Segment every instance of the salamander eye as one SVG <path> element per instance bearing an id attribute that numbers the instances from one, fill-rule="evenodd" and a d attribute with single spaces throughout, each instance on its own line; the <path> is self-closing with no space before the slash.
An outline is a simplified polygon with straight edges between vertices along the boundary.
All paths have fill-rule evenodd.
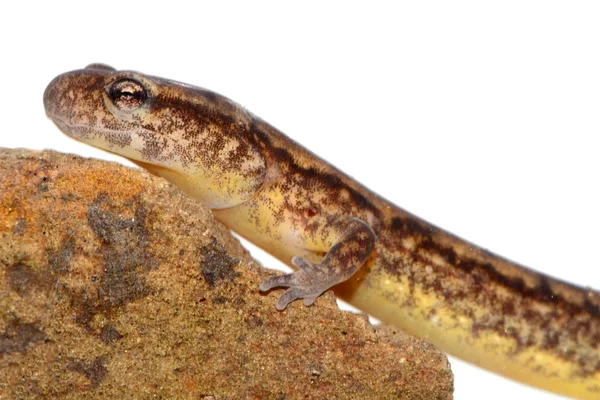
<path id="1" fill-rule="evenodd" d="M 127 78 L 114 81 L 108 88 L 108 96 L 117 108 L 123 111 L 133 111 L 141 107 L 146 101 L 148 96 L 145 87 L 137 81 Z"/>

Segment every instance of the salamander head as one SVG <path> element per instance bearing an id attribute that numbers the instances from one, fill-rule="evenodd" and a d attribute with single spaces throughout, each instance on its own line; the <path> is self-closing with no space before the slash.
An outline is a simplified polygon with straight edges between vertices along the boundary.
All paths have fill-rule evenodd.
<path id="1" fill-rule="evenodd" d="M 204 89 L 131 71 L 119 71 L 103 64 L 93 64 L 83 69 L 65 73 L 55 78 L 48 86 L 44 94 L 44 104 L 47 114 L 64 133 L 77 140 L 125 157 L 176 184 L 189 194 L 210 208 L 225 208 L 237 205 L 251 198 L 263 183 L 266 171 L 266 162 L 261 153 L 246 140 L 253 117 L 241 107 L 224 97 Z"/>

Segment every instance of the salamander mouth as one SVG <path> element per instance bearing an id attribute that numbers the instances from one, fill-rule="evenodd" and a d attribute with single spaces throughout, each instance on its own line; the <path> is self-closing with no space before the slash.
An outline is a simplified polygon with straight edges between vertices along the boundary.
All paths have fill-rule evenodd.
<path id="1" fill-rule="evenodd" d="M 146 129 L 136 131 L 126 132 L 111 129 L 106 127 L 82 124 L 72 124 L 59 117 L 47 113 L 49 117 L 64 134 L 76 140 L 118 155 L 126 157 L 135 163 L 145 162 L 144 167 L 152 171 L 153 168 L 175 170 L 172 166 L 172 158 L 167 155 L 163 155 L 157 154 L 152 157 L 152 163 L 147 160 L 149 156 L 146 153 L 152 149 L 152 141 L 147 140 L 148 136 L 165 137 L 156 132 Z"/>
<path id="2" fill-rule="evenodd" d="M 98 136 L 98 134 L 107 135 L 112 134 L 108 130 L 105 132 L 100 132 L 101 130 L 96 127 L 92 127 L 84 125 L 77 125 L 71 124 L 57 116 L 48 113 L 48 116 L 59 129 L 65 134 L 70 137 L 83 140 L 88 139 L 94 136 Z"/>
<path id="3" fill-rule="evenodd" d="M 70 135 L 71 127 L 70 125 L 63 120 L 59 118 L 54 115 L 47 113 L 47 115 L 58 128 L 64 133 Z"/>

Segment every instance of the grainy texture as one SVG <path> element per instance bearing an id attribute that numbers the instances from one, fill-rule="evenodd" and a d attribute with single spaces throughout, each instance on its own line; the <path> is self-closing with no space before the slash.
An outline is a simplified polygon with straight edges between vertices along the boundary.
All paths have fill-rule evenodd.
<path id="1" fill-rule="evenodd" d="M 214 222 L 211 214 L 162 179 L 114 164 L 56 153 L 0 149 L 0 399 L 49 398 L 191 398 L 238 399 L 355 398 L 452 399 L 452 376 L 446 358 L 429 345 L 407 336 L 373 331 L 365 318 L 339 311 L 329 294 L 318 301 L 318 307 L 307 308 L 295 303 L 282 313 L 274 311 L 271 297 L 258 294 L 257 284 L 273 274 L 258 267 L 220 224 Z"/>

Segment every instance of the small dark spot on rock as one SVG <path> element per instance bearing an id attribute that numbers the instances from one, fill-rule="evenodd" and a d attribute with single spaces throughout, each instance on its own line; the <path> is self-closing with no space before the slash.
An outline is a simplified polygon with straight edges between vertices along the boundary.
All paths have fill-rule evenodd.
<path id="1" fill-rule="evenodd" d="M 212 299 L 212 302 L 215 304 L 224 304 L 224 303 L 228 302 L 228 298 L 223 296 L 219 296 Z"/>
<path id="2" fill-rule="evenodd" d="M 97 305 L 97 295 L 89 294 L 83 287 L 78 291 L 73 291 L 70 295 L 70 307 L 80 312 L 75 317 L 75 321 L 79 324 L 91 330 L 89 327 L 90 322 L 99 311 Z"/>
<path id="3" fill-rule="evenodd" d="M 8 283 L 11 289 L 21 296 L 27 295 L 33 291 L 48 290 L 51 288 L 54 282 L 54 278 L 48 274 L 41 273 L 36 271 L 31 267 L 21 263 L 17 263 L 7 267 L 6 271 Z"/>
<path id="4" fill-rule="evenodd" d="M 16 352 L 24 352 L 31 346 L 36 343 L 46 340 L 46 335 L 40 328 L 38 324 L 32 323 L 24 323 L 16 318 L 9 321 L 8 325 L 3 333 L 0 334 L 0 355 Z"/>
<path id="5" fill-rule="evenodd" d="M 114 326 L 110 325 L 104 325 L 101 330 L 100 334 L 100 338 L 105 344 L 109 344 L 115 341 L 119 340 L 123 337 Z"/>
<path id="6" fill-rule="evenodd" d="M 27 224 L 25 219 L 20 217 L 18 219 L 17 217 L 17 222 L 16 224 L 13 228 L 13 233 L 17 235 L 23 235 L 24 232 Z"/>
<path id="7" fill-rule="evenodd" d="M 71 201 L 75 200 L 75 196 L 71 193 L 66 193 L 61 195 L 61 200 L 65 203 L 71 202 Z"/>
<path id="8" fill-rule="evenodd" d="M 245 319 L 246 326 L 250 329 L 256 328 L 262 326 L 264 323 L 262 319 L 257 316 L 253 315 L 252 315 Z"/>
<path id="9" fill-rule="evenodd" d="M 95 358 L 90 362 L 80 361 L 73 362 L 70 366 L 70 370 L 80 373 L 86 377 L 90 382 L 90 387 L 94 388 L 98 387 L 101 382 L 106 378 L 108 372 L 106 368 L 105 363 L 104 357 L 100 356 Z"/>
<path id="10" fill-rule="evenodd" d="M 237 297 L 233 302 L 234 305 L 238 306 L 242 306 L 246 304 L 246 301 L 241 297 Z"/>
<path id="11" fill-rule="evenodd" d="M 58 274 L 63 274 L 69 271 L 71 259 L 75 251 L 75 241 L 71 236 L 63 242 L 62 247 L 55 251 L 49 250 L 48 253 L 49 254 L 48 261 L 48 268 L 52 271 Z"/>
<path id="12" fill-rule="evenodd" d="M 214 287 L 219 280 L 228 279 L 232 280 L 238 277 L 239 273 L 234 270 L 234 266 L 238 264 L 240 261 L 232 257 L 222 248 L 220 248 L 214 239 L 212 243 L 200 249 L 200 252 L 203 258 L 200 268 L 203 276 L 210 286 Z"/>
<path id="13" fill-rule="evenodd" d="M 385 382 L 397 382 L 400 378 L 401 380 L 401 375 L 397 372 L 390 372 L 392 373 L 388 373 L 387 377 L 385 378 Z M 397 398 L 403 398 L 406 396 L 402 396 L 402 395 Z"/>
<path id="14" fill-rule="evenodd" d="M 185 250 L 181 249 L 178 254 L 180 255 L 178 256 L 183 256 L 185 254 Z"/>
<path id="15" fill-rule="evenodd" d="M 241 335 L 237 337 L 236 340 L 239 343 L 243 343 L 247 341 L 247 336 L 245 335 Z"/>
<path id="16" fill-rule="evenodd" d="M 146 227 L 147 211 L 143 204 L 134 199 L 128 202 L 125 207 L 133 208 L 132 216 L 124 216 L 128 209 L 114 204 L 107 194 L 100 194 L 88 208 L 87 215 L 88 223 L 96 235 L 102 242 L 99 251 L 103 259 L 103 274 L 96 278 L 99 282 L 96 295 L 86 295 L 78 298 L 84 302 L 77 301 L 82 308 L 82 321 L 89 320 L 89 313 L 106 312 L 148 295 L 150 290 L 143 275 L 153 269 L 158 267 L 158 261 L 148 252 L 149 242 L 149 233 Z M 86 302 L 91 302 L 95 306 L 85 306 Z"/>

